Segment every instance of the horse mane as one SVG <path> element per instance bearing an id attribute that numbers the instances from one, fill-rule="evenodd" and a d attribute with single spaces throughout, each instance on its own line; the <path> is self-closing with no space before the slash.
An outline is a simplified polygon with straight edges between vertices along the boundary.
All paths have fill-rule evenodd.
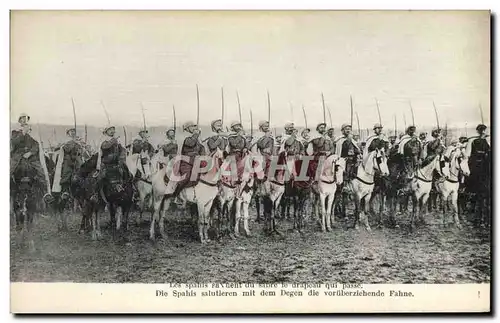
<path id="1" fill-rule="evenodd" d="M 406 142 L 403 148 L 404 154 L 406 156 L 414 156 L 419 154 L 422 148 L 421 145 L 420 140 L 419 142 L 416 138 L 412 138 Z"/>
<path id="2" fill-rule="evenodd" d="M 97 165 L 98 153 L 93 154 L 91 157 L 83 163 L 77 173 L 81 176 L 84 177 L 96 169 Z"/>

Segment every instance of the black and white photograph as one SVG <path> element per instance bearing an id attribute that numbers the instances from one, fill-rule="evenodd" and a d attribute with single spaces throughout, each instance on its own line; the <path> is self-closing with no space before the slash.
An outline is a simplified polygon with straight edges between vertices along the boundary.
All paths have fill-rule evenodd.
<path id="1" fill-rule="evenodd" d="M 12 283 L 83 283 L 200 284 L 204 283 L 305 284 L 489 284 L 491 279 L 492 199 L 490 11 L 476 11 L 160 11 L 12 10 L 10 16 L 10 277 Z"/>

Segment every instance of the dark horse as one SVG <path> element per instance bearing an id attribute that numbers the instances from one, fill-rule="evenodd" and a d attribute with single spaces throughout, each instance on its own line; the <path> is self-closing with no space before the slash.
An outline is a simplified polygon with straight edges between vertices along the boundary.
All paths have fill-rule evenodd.
<path id="1" fill-rule="evenodd" d="M 120 230 L 122 223 L 122 219 L 120 215 L 117 218 L 117 209 L 120 208 L 124 219 L 125 230 L 128 230 L 128 218 L 133 202 L 133 178 L 130 174 L 125 164 L 113 166 L 108 166 L 105 171 L 105 175 L 101 180 L 100 184 L 95 170 L 97 162 L 98 155 L 95 154 L 83 164 L 73 177 L 72 182 L 72 194 L 78 200 L 83 211 L 82 221 L 80 231 L 88 231 L 89 227 L 92 226 L 92 238 L 97 239 L 101 236 L 98 215 L 103 206 L 106 205 L 110 214 L 112 233 L 114 239 L 116 235 L 116 231 Z"/>
<path id="2" fill-rule="evenodd" d="M 44 180 L 38 177 L 41 175 L 37 173 L 37 169 L 27 160 L 21 157 L 11 177 L 11 190 L 13 207 L 16 223 L 16 231 L 21 231 L 23 244 L 27 240 L 29 250 L 34 252 L 35 246 L 33 237 L 34 217 L 37 207 L 37 196 L 39 196 L 42 189 L 40 185 Z"/>
<path id="3" fill-rule="evenodd" d="M 413 177 L 418 166 L 422 148 L 421 143 L 417 138 L 413 138 L 405 143 L 403 150 L 403 155 L 398 153 L 398 147 L 392 147 L 388 161 L 389 173 L 390 173 L 388 183 L 384 182 L 386 196 L 389 207 L 390 218 L 389 219 L 391 223 L 395 222 L 394 216 L 396 212 L 398 201 L 400 208 L 400 212 L 407 210 L 410 196 L 410 191 L 408 188 L 409 183 Z"/>

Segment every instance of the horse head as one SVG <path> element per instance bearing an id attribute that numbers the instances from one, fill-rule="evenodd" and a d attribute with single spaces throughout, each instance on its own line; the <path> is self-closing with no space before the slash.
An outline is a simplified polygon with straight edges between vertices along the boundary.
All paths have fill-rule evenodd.
<path id="1" fill-rule="evenodd" d="M 344 158 L 334 155 L 335 157 L 334 166 L 335 176 L 335 180 L 337 185 L 342 185 L 342 184 L 344 180 L 343 178 L 344 172 L 346 168 L 346 161 Z"/>
<path id="2" fill-rule="evenodd" d="M 464 176 L 470 176 L 470 171 L 468 163 L 468 158 L 465 153 L 465 149 L 451 146 L 445 151 L 445 156 L 449 158 L 450 164 L 450 174 L 454 175 L 458 177 L 458 172 L 462 172 Z"/>
<path id="3" fill-rule="evenodd" d="M 443 154 L 438 154 L 435 158 L 435 169 L 438 173 L 438 174 L 446 179 L 449 178 L 450 174 L 450 160 Z"/>
<path id="4" fill-rule="evenodd" d="M 18 164 L 13 174 L 13 181 L 16 186 L 18 191 L 27 192 L 31 192 L 34 186 L 39 179 L 37 179 L 37 172 L 35 167 L 29 163 L 26 159 L 22 158 Z"/>
<path id="5" fill-rule="evenodd" d="M 389 171 L 387 162 L 387 158 L 385 152 L 385 148 L 380 148 L 382 149 L 376 149 L 373 154 L 373 158 L 375 162 L 373 163 L 376 171 L 380 172 L 381 176 L 387 176 L 389 175 Z"/>

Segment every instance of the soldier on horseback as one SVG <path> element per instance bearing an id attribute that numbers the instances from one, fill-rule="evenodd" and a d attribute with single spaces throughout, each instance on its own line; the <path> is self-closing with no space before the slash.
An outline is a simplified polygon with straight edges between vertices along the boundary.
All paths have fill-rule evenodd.
<path id="1" fill-rule="evenodd" d="M 421 142 L 423 147 L 427 142 L 427 136 L 428 136 L 427 132 L 421 132 L 419 135 L 419 139 Z"/>
<path id="2" fill-rule="evenodd" d="M 274 141 L 272 134 L 269 128 L 269 121 L 260 121 L 259 124 L 259 129 L 263 134 L 256 142 L 256 146 L 259 153 L 264 156 L 265 165 L 264 166 L 265 175 L 264 179 L 267 179 L 269 169 L 272 155 L 273 155 Z"/>
<path id="3" fill-rule="evenodd" d="M 229 156 L 234 156 L 236 162 L 237 170 L 237 179 L 233 179 L 236 183 L 240 184 L 244 170 L 243 159 L 247 153 L 247 141 L 244 135 L 243 128 L 240 122 L 233 121 L 230 128 L 232 132 L 228 137 L 228 144 L 226 150 Z M 241 190 L 238 190 L 237 195 L 239 194 Z"/>
<path id="4" fill-rule="evenodd" d="M 310 136 L 310 129 L 307 128 L 302 130 L 301 135 L 299 139 L 302 145 L 304 150 L 304 154 L 307 155 L 307 149 L 309 144 Z"/>
<path id="5" fill-rule="evenodd" d="M 433 159 L 437 154 L 441 154 L 443 153 L 445 148 L 441 132 L 441 129 L 433 129 L 431 135 L 433 139 L 430 140 L 424 143 L 423 142 L 422 156 L 422 160 L 428 159 L 426 158 Z"/>
<path id="6" fill-rule="evenodd" d="M 84 149 L 81 142 L 77 137 L 75 128 L 69 128 L 66 132 L 69 138 L 66 142 L 61 145 L 58 150 L 56 167 L 52 189 L 52 192 L 61 193 L 61 199 L 70 194 L 71 181 L 74 173 L 80 168 L 83 163 L 82 156 Z"/>
<path id="7" fill-rule="evenodd" d="M 211 128 L 214 134 L 206 139 L 208 149 L 210 154 L 212 154 L 218 149 L 225 152 L 228 144 L 227 136 L 228 135 L 223 132 L 223 124 L 221 119 L 218 119 L 211 122 Z"/>
<path id="8" fill-rule="evenodd" d="M 356 168 L 360 163 L 362 155 L 361 154 L 361 150 L 356 141 L 352 139 L 352 127 L 348 124 L 343 124 L 341 130 L 343 135 L 336 141 L 336 154 L 346 160 L 346 168 L 343 188 L 343 192 L 349 193 L 350 182 L 356 175 Z"/>
<path id="9" fill-rule="evenodd" d="M 102 188 L 103 180 L 107 178 L 111 170 L 117 169 L 121 180 L 124 179 L 128 174 L 126 171 L 126 151 L 115 135 L 116 130 L 114 126 L 108 125 L 103 132 L 104 138 L 99 147 L 98 157 L 96 167 L 97 172 L 98 170 L 98 186 Z"/>
<path id="10" fill-rule="evenodd" d="M 169 180 L 167 187 L 166 194 L 173 194 L 176 196 L 191 180 L 192 169 L 197 156 L 205 155 L 205 149 L 199 139 L 201 132 L 197 124 L 190 122 L 186 122 L 183 126 L 184 131 L 191 134 L 185 138 L 181 150 L 181 156 L 189 158 L 189 161 L 177 161 L 174 167 L 174 172 L 176 176 L 186 176 L 181 181 L 174 180 Z"/>
<path id="11" fill-rule="evenodd" d="M 173 158 L 177 155 L 178 151 L 178 144 L 176 138 L 175 139 L 176 132 L 174 128 L 171 128 L 166 131 L 166 140 L 160 145 L 159 150 L 163 155 L 163 157 L 167 157 L 169 160 Z"/>
<path id="12" fill-rule="evenodd" d="M 48 194 L 51 192 L 47 192 L 47 179 L 44 171 L 42 167 L 44 164 L 40 157 L 40 147 L 38 142 L 30 135 L 31 131 L 31 127 L 29 124 L 30 116 L 24 113 L 23 113 L 18 117 L 19 128 L 11 131 L 11 164 L 10 175 L 13 176 L 20 163 L 26 162 L 35 170 L 36 178 L 35 182 L 40 190 Z"/>
<path id="13" fill-rule="evenodd" d="M 138 134 L 138 137 L 134 138 L 132 142 L 132 154 L 141 154 L 146 151 L 150 158 L 151 157 L 153 156 L 155 150 L 153 146 L 149 141 L 148 129 L 141 129 Z"/>
<path id="14" fill-rule="evenodd" d="M 385 136 L 382 132 L 383 127 L 381 124 L 378 123 L 373 126 L 374 133 L 375 134 L 367 138 L 365 146 L 363 150 L 363 157 L 367 156 L 369 153 L 377 149 L 382 149 L 383 147 L 385 151 L 388 152 L 389 148 L 389 140 L 388 142 Z"/>

